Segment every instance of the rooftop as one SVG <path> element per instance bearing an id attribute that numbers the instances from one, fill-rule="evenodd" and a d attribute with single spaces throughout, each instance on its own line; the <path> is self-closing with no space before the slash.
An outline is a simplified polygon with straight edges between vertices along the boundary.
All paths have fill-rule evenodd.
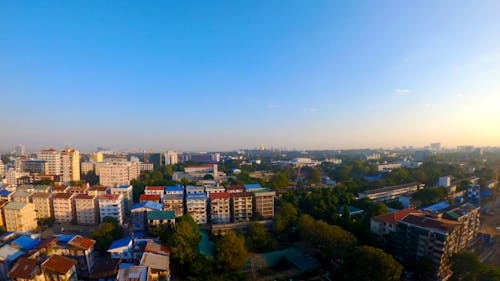
<path id="1" fill-rule="evenodd" d="M 91 200 L 95 199 L 95 196 L 86 194 L 77 194 L 74 199 L 77 200 Z"/>
<path id="2" fill-rule="evenodd" d="M 117 188 L 123 189 L 127 189 L 132 188 L 132 185 L 119 185 L 121 186 L 117 186 Z"/>
<path id="3" fill-rule="evenodd" d="M 24 251 L 15 247 L 12 247 L 12 246 L 8 244 L 1 247 L 0 248 L 0 261 L 13 261 L 15 260 L 25 253 Z"/>
<path id="4" fill-rule="evenodd" d="M 54 194 L 53 198 L 54 200 L 59 199 L 66 199 L 66 200 L 71 198 L 74 195 L 71 193 L 58 193 Z"/>
<path id="5" fill-rule="evenodd" d="M 385 222 L 389 224 L 394 224 L 398 221 L 410 214 L 423 214 L 423 212 L 415 209 L 405 209 L 393 213 L 385 214 L 374 217 L 373 218 L 373 219 L 381 222 Z"/>
<path id="6" fill-rule="evenodd" d="M 227 191 L 231 190 L 232 191 L 238 190 L 242 190 L 245 188 L 241 185 L 230 185 L 225 187 Z"/>
<path id="7" fill-rule="evenodd" d="M 52 193 L 44 192 L 37 192 L 33 194 L 33 198 L 50 198 L 52 195 Z"/>
<path id="8" fill-rule="evenodd" d="M 12 241 L 12 245 L 14 245 L 24 250 L 30 250 L 36 247 L 40 242 L 40 240 L 36 239 L 32 239 L 32 238 L 26 235 L 22 235 Z"/>
<path id="9" fill-rule="evenodd" d="M 251 197 L 252 195 L 252 193 L 250 192 L 237 192 L 235 193 L 231 193 L 231 197 Z"/>
<path id="10" fill-rule="evenodd" d="M 186 200 L 206 200 L 207 198 L 205 192 L 200 192 L 198 193 L 191 193 L 186 195 Z"/>
<path id="11" fill-rule="evenodd" d="M 147 243 L 144 250 L 145 252 L 149 252 L 157 254 L 166 255 L 170 255 L 170 253 L 168 249 L 160 244 L 154 242 L 154 241 L 151 240 L 147 242 Z"/>
<path id="12" fill-rule="evenodd" d="M 108 249 L 108 251 L 111 250 L 128 246 L 131 242 L 132 241 L 132 237 L 127 237 L 122 239 L 112 242 L 112 243 Z"/>
<path id="13" fill-rule="evenodd" d="M 87 190 L 90 191 L 107 191 L 108 187 L 104 186 L 92 186 Z"/>
<path id="14" fill-rule="evenodd" d="M 57 273 L 62 274 L 66 274 L 69 270 L 70 272 L 71 268 L 77 264 L 77 261 L 73 259 L 67 258 L 63 256 L 59 255 L 54 255 L 49 257 L 46 261 L 42 263 L 42 267 L 47 270 Z"/>
<path id="15" fill-rule="evenodd" d="M 166 186 L 165 189 L 166 192 L 182 192 L 184 191 L 184 187 L 177 185 L 173 186 Z"/>
<path id="16" fill-rule="evenodd" d="M 460 224 L 460 223 L 451 220 L 435 218 L 420 215 L 410 214 L 399 221 L 405 223 L 410 224 L 424 228 L 431 229 L 443 232 L 448 232 L 452 230 L 456 226 Z"/>
<path id="17" fill-rule="evenodd" d="M 147 215 L 147 220 L 170 220 L 175 219 L 175 211 L 169 210 L 165 211 L 153 211 L 147 212 L 146 217 Z"/>
<path id="18" fill-rule="evenodd" d="M 211 201 L 212 200 L 225 199 L 229 199 L 230 197 L 230 193 L 226 192 L 221 192 L 217 193 L 211 193 L 209 196 Z"/>
<path id="19" fill-rule="evenodd" d="M 117 281 L 144 281 L 148 280 L 149 270 L 147 266 L 130 266 L 132 267 L 120 268 L 117 277 Z"/>
<path id="20" fill-rule="evenodd" d="M 141 194 L 139 197 L 139 201 L 141 202 L 146 201 L 150 201 L 159 202 L 161 198 L 162 197 L 158 194 Z"/>
<path id="21" fill-rule="evenodd" d="M 368 190 L 364 191 L 363 193 L 368 195 L 370 194 L 374 194 L 388 192 L 400 189 L 407 188 L 414 186 L 422 185 L 421 184 L 417 182 L 413 182 L 411 183 L 393 186 L 390 186 L 376 189 Z"/>
<path id="22" fill-rule="evenodd" d="M 95 240 L 89 238 L 83 237 L 79 235 L 76 235 L 73 239 L 68 242 L 69 245 L 85 250 L 88 250 L 93 247 L 96 242 Z"/>
<path id="23" fill-rule="evenodd" d="M 163 186 L 146 186 L 145 189 L 145 191 L 164 191 L 165 189 L 165 187 Z"/>
<path id="24" fill-rule="evenodd" d="M 18 259 L 18 260 L 12 267 L 8 274 L 8 277 L 12 278 L 16 278 L 28 280 L 33 279 L 34 274 L 35 274 L 39 267 L 38 261 L 22 257 Z"/>
<path id="25" fill-rule="evenodd" d="M 140 208 L 147 208 L 156 210 L 160 210 L 163 208 L 162 204 L 155 202 L 149 201 L 145 201 L 143 202 L 137 203 L 132 206 L 132 210 Z"/>
<path id="26" fill-rule="evenodd" d="M 254 189 L 258 189 L 263 187 L 259 184 L 244 184 L 244 185 L 245 190 Z"/>
<path id="27" fill-rule="evenodd" d="M 106 194 L 104 195 L 99 195 L 98 199 L 101 200 L 118 200 L 123 196 L 120 194 Z"/>
<path id="28" fill-rule="evenodd" d="M 21 210 L 25 205 L 26 207 L 26 203 L 20 202 L 11 202 L 7 204 L 4 208 L 4 209 L 13 210 Z"/>
<path id="29" fill-rule="evenodd" d="M 11 192 L 7 190 L 3 189 L 1 190 L 0 191 L 0 196 L 4 196 L 2 197 L 8 196 L 12 193 Z"/>
<path id="30" fill-rule="evenodd" d="M 148 266 L 153 269 L 160 270 L 169 270 L 169 256 L 162 255 L 146 252 L 144 252 L 142 257 L 141 260 L 141 265 L 144 265 Z"/>

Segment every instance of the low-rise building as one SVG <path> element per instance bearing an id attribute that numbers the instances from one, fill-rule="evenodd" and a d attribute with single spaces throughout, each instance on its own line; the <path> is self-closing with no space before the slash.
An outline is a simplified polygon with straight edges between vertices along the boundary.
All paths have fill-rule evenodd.
<path id="1" fill-rule="evenodd" d="M 167 255 L 162 255 L 148 252 L 144 252 L 141 259 L 140 264 L 141 265 L 149 267 L 150 271 L 150 275 L 153 280 L 170 280 L 170 266 L 169 268 L 170 257 Z"/>
<path id="2" fill-rule="evenodd" d="M 363 198 L 368 198 L 374 201 L 383 201 L 395 199 L 399 196 L 405 194 L 411 193 L 423 188 L 426 185 L 418 183 L 414 182 L 415 183 L 404 184 L 395 186 L 391 186 L 377 189 L 369 190 L 359 193 L 358 196 L 361 200 Z"/>
<path id="3" fill-rule="evenodd" d="M 110 253 L 112 259 L 121 259 L 126 261 L 133 260 L 134 256 L 132 252 L 133 243 L 133 239 L 131 237 L 127 237 L 122 239 L 114 241 L 107 250 L 109 254 Z"/>
<path id="4" fill-rule="evenodd" d="M 37 227 L 36 216 L 34 206 L 32 203 L 10 202 L 3 208 L 5 217 L 5 223 L 7 231 L 12 232 L 27 232 L 35 230 Z"/>
<path id="5" fill-rule="evenodd" d="M 216 224 L 223 223 L 229 223 L 231 219 L 230 204 L 230 194 L 226 192 L 221 192 L 219 193 L 215 193 L 209 194 L 210 204 L 210 212 L 211 222 Z"/>
<path id="6" fill-rule="evenodd" d="M 161 226 L 171 226 L 176 223 L 175 222 L 175 215 L 174 211 L 158 211 L 154 210 L 156 211 L 151 211 L 146 213 L 146 219 L 148 223 L 148 228 L 151 229 L 157 228 Z"/>
<path id="7" fill-rule="evenodd" d="M 78 224 L 87 225 L 95 225 L 99 223 L 99 206 L 97 196 L 93 195 L 82 194 L 78 194 L 74 197 L 76 212 L 76 218 Z"/>
<path id="8" fill-rule="evenodd" d="M 132 266 L 128 267 L 120 268 L 117 275 L 116 280 L 117 281 L 145 281 L 152 280 L 152 277 L 150 280 L 150 270 L 148 266 Z"/>
<path id="9" fill-rule="evenodd" d="M 75 201 L 74 200 L 75 194 L 67 193 L 57 193 L 53 195 L 54 217 L 55 221 L 59 223 L 68 223 L 75 219 L 76 211 Z"/>
<path id="10" fill-rule="evenodd" d="M 153 202 L 158 203 L 161 201 L 161 196 L 156 194 L 141 194 L 139 197 L 139 202 L 145 202 L 149 201 Z"/>
<path id="11" fill-rule="evenodd" d="M 144 192 L 144 194 L 149 195 L 160 195 L 161 198 L 165 192 L 165 187 L 163 186 L 146 186 Z"/>
<path id="12" fill-rule="evenodd" d="M 90 275 L 95 264 L 94 251 L 95 240 L 77 235 L 67 243 L 69 246 L 68 251 L 65 256 L 73 259 L 77 262 L 76 267 L 77 272 L 80 279 L 88 279 Z"/>
<path id="13" fill-rule="evenodd" d="M 46 261 L 43 262 L 41 266 L 44 274 L 47 281 L 57 281 L 61 280 L 70 281 L 78 281 L 78 277 L 76 267 L 77 262 L 75 260 L 59 255 L 54 255 L 49 257 Z"/>
<path id="14" fill-rule="evenodd" d="M 90 195 L 98 196 L 103 195 L 105 195 L 109 193 L 109 188 L 105 186 L 90 186 L 87 192 Z"/>
<path id="15" fill-rule="evenodd" d="M 123 224 L 124 219 L 125 209 L 123 195 L 119 194 L 110 194 L 106 195 L 102 195 L 98 196 L 99 208 L 100 213 L 100 217 L 101 223 L 104 218 L 108 216 L 114 218 L 118 220 L 119 224 Z"/>
<path id="16" fill-rule="evenodd" d="M 204 192 L 200 193 L 195 193 L 187 194 L 186 197 L 186 206 L 187 214 L 188 214 L 199 224 L 203 224 L 207 223 L 207 198 L 206 194 Z"/>
<path id="17" fill-rule="evenodd" d="M 22 257 L 17 260 L 17 261 L 11 268 L 8 274 L 9 280 L 14 281 L 44 281 L 45 279 L 42 272 L 39 261 Z"/>
<path id="18" fill-rule="evenodd" d="M 160 203 L 148 201 L 144 201 L 146 202 L 141 202 L 134 205 L 131 210 L 133 229 L 136 231 L 144 231 L 146 228 L 147 217 L 147 213 L 153 211 L 158 211 L 162 210 L 162 206 Z"/>

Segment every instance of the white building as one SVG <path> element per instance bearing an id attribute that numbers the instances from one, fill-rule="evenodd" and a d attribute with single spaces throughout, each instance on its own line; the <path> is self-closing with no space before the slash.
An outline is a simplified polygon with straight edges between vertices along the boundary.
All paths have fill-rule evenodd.
<path id="1" fill-rule="evenodd" d="M 61 173 L 61 156 L 60 152 L 52 148 L 48 149 L 45 149 L 41 151 L 37 154 L 37 158 L 46 161 L 48 165 L 48 170 L 47 168 L 46 174 L 51 175 L 60 175 Z"/>
<path id="2" fill-rule="evenodd" d="M 61 173 L 63 182 L 68 183 L 71 181 L 80 181 L 80 156 L 79 151 L 71 148 L 67 148 L 61 152 Z"/>
<path id="3" fill-rule="evenodd" d="M 119 194 L 123 195 L 123 198 L 125 206 L 125 210 L 128 212 L 130 211 L 133 204 L 133 186 L 131 185 L 119 185 L 121 186 L 113 187 L 109 190 L 111 194 Z"/>
<path id="4" fill-rule="evenodd" d="M 111 161 L 107 162 L 95 163 L 96 168 L 96 172 L 99 176 L 99 181 L 101 185 L 106 186 L 112 187 L 120 185 L 129 185 L 131 180 L 137 179 L 140 173 L 140 166 L 138 162 L 120 161 Z"/>
<path id="5" fill-rule="evenodd" d="M 178 163 L 178 156 L 177 152 L 169 150 L 164 153 L 165 163 L 165 165 L 174 165 Z"/>
<path id="6" fill-rule="evenodd" d="M 125 207 L 123 197 L 123 195 L 119 194 L 110 194 L 106 195 L 101 195 L 98 197 L 101 223 L 106 216 L 112 217 L 118 220 L 119 224 L 123 224 L 125 211 Z"/>

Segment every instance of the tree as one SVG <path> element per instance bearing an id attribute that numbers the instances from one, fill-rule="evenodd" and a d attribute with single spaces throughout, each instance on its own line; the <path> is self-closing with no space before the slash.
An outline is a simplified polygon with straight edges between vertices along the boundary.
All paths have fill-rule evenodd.
<path id="1" fill-rule="evenodd" d="M 416 261 L 415 266 L 414 272 L 415 276 L 415 280 L 422 281 L 431 280 L 434 273 L 434 264 L 432 260 L 432 259 L 427 256 L 422 256 Z"/>
<path id="2" fill-rule="evenodd" d="M 453 255 L 450 259 L 451 263 L 451 267 L 453 274 L 450 279 L 452 281 L 495 281 L 500 280 L 500 268 L 492 266 L 487 266 L 481 263 L 478 257 L 474 254 L 470 252 L 460 252 Z"/>
<path id="3" fill-rule="evenodd" d="M 81 178 L 82 181 L 87 182 L 91 185 L 95 185 L 99 183 L 99 176 L 96 175 L 95 171 L 90 171 L 87 173 L 82 175 Z"/>
<path id="4" fill-rule="evenodd" d="M 103 218 L 103 222 L 99 226 L 99 227 L 91 232 L 91 236 L 96 242 L 95 246 L 96 250 L 100 252 L 101 254 L 105 254 L 107 250 L 113 241 L 121 238 L 122 234 L 122 230 L 119 225 L 117 220 L 114 218 L 108 216 Z"/>
<path id="5" fill-rule="evenodd" d="M 306 174 L 306 179 L 309 184 L 317 184 L 321 183 L 321 173 L 319 169 L 311 167 L 307 167 L 307 169 L 305 169 Z"/>
<path id="6" fill-rule="evenodd" d="M 251 222 L 248 227 L 246 235 L 246 240 L 247 248 L 253 251 L 257 252 L 261 252 L 271 250 L 273 243 L 273 238 L 269 232 L 265 229 L 263 225 L 257 222 Z"/>
<path id="7" fill-rule="evenodd" d="M 290 203 L 284 203 L 280 209 L 279 213 L 276 215 L 274 225 L 274 230 L 278 233 L 289 231 L 295 226 L 298 218 L 298 213 L 296 208 Z"/>
<path id="8" fill-rule="evenodd" d="M 244 238 L 235 234 L 233 231 L 228 231 L 226 235 L 217 240 L 214 246 L 214 255 L 218 264 L 218 268 L 224 271 L 235 271 L 243 266 L 247 258 L 247 250 L 246 250 Z"/>
<path id="9" fill-rule="evenodd" d="M 213 180 L 214 179 L 213 175 L 209 174 L 205 174 L 203 177 L 204 180 Z"/>
<path id="10" fill-rule="evenodd" d="M 183 215 L 176 223 L 172 229 L 170 235 L 161 237 L 166 240 L 168 248 L 170 248 L 172 256 L 172 261 L 175 267 L 180 273 L 187 274 L 191 273 L 193 270 L 193 263 L 199 254 L 198 246 L 201 239 L 201 235 L 198 226 L 191 216 L 187 215 Z"/>
<path id="11" fill-rule="evenodd" d="M 279 172 L 279 173 L 273 175 L 270 180 L 269 183 L 271 187 L 276 188 L 283 187 L 287 187 L 289 183 L 287 174 L 283 172 Z"/>
<path id="12" fill-rule="evenodd" d="M 349 257 L 344 266 L 343 271 L 345 280 L 360 280 L 383 281 L 399 281 L 402 273 L 403 267 L 391 256 L 380 249 L 368 246 L 358 246 L 355 250 Z"/>

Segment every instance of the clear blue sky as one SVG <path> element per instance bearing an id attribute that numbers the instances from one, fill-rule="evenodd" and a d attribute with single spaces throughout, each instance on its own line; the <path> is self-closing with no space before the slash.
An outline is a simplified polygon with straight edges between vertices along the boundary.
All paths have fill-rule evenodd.
<path id="1" fill-rule="evenodd" d="M 459 144 L 500 145 L 500 1 L 276 1 L 1 1 L 0 9 L 0 149 L 9 149 L 21 142 L 30 150 L 69 143 L 86 152 L 96 147 L 195 150 L 221 150 L 260 146 L 294 148 L 350 148 L 410 145 L 420 146 L 437 140 L 450 147 Z"/>

